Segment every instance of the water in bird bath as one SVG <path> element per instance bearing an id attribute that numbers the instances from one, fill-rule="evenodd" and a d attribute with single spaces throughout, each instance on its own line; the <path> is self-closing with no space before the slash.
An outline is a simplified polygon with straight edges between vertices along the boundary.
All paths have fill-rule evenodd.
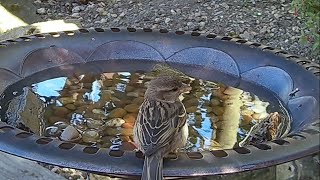
<path id="1" fill-rule="evenodd" d="M 23 122 L 13 124 L 27 130 L 31 130 L 39 135 L 96 147 L 127 150 L 133 150 L 135 147 L 133 143 L 133 127 L 140 106 L 143 101 L 147 83 L 154 77 L 154 73 L 120 72 L 109 72 L 104 73 L 75 75 L 66 77 L 54 78 L 30 84 L 21 89 L 12 87 L 10 93 L 8 89 L 4 94 L 13 94 L 2 98 L 1 119 L 9 123 L 10 114 L 17 112 L 12 100 L 23 94 L 31 94 L 24 104 L 31 104 L 36 101 L 34 97 L 38 98 L 38 104 L 42 104 L 44 111 L 36 115 L 41 119 L 41 123 L 33 124 L 38 120 L 33 119 L 31 125 L 25 124 L 20 126 Z M 236 146 L 244 146 L 248 144 L 278 138 L 287 133 L 290 128 L 289 114 L 285 110 L 280 101 L 270 103 L 266 97 L 259 97 L 251 93 L 219 83 L 184 77 L 183 81 L 190 84 L 192 88 L 190 92 L 182 95 L 181 100 L 186 108 L 189 127 L 189 136 L 186 150 L 193 151 L 223 149 L 230 149 Z M 22 109 L 22 117 L 27 116 Z"/>

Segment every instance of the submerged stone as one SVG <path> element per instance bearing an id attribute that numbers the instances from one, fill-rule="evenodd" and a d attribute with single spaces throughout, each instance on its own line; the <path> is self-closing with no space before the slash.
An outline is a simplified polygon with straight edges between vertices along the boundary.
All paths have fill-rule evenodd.
<path id="1" fill-rule="evenodd" d="M 6 113 L 7 119 L 7 123 L 12 126 L 24 129 L 26 128 L 35 133 L 39 135 L 42 135 L 44 131 L 44 110 L 45 106 L 44 104 L 40 99 L 30 88 L 24 86 L 22 94 L 14 98 L 13 98 L 9 104 L 8 109 Z"/>

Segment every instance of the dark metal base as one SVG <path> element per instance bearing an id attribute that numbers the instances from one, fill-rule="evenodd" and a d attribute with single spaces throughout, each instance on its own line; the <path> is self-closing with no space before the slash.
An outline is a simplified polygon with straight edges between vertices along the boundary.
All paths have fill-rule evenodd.
<path id="1" fill-rule="evenodd" d="M 178 158 L 165 161 L 164 168 L 164 175 L 172 177 L 182 177 L 231 173 L 261 168 L 286 162 L 312 154 L 319 151 L 319 83 L 320 69 L 319 65 L 282 51 L 263 45 L 229 37 L 221 37 L 213 34 L 203 35 L 196 32 L 188 33 L 181 31 L 171 33 L 165 30 L 137 29 L 131 28 L 121 30 L 116 28 L 108 29 L 81 29 L 77 31 L 59 32 L 22 37 L 15 40 L 10 40 L 0 43 L 0 94 L 11 85 L 19 81 L 21 82 L 42 80 L 76 72 L 93 71 L 105 72 L 110 71 L 150 70 L 155 63 L 164 62 L 193 77 L 223 82 L 229 85 L 247 90 L 252 85 L 266 89 L 276 95 L 285 105 L 292 115 L 292 131 L 289 136 L 281 140 L 231 150 L 178 154 Z M 5 123 L 0 122 L 0 150 L 15 155 L 34 160 L 51 164 L 102 173 L 127 176 L 140 176 L 142 168 L 143 159 L 137 157 L 136 153 L 130 152 L 113 151 L 63 142 L 55 139 L 40 137 L 9 126 Z M 30 79 L 33 74 L 38 74 L 37 79 Z M 49 69 L 55 69 L 49 74 L 45 72 Z M 298 88 L 299 91 L 294 94 L 290 93 Z"/>

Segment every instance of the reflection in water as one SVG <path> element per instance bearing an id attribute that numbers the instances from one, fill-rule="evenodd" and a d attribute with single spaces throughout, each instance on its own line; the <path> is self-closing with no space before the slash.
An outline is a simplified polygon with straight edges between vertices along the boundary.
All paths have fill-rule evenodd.
<path id="1" fill-rule="evenodd" d="M 32 91 L 41 97 L 41 99 L 46 105 L 44 116 L 46 129 L 43 136 L 56 137 L 62 140 L 88 145 L 107 148 L 129 150 L 134 149 L 132 129 L 140 106 L 144 98 L 147 82 L 154 77 L 155 73 L 140 73 L 120 72 L 118 73 L 88 74 L 77 76 L 56 78 L 37 83 L 32 85 Z M 226 86 L 220 83 L 215 83 L 198 79 L 189 78 L 184 77 L 183 81 L 191 85 L 192 89 L 189 94 L 184 94 L 181 98 L 186 108 L 188 114 L 189 134 L 189 140 L 186 150 L 191 151 L 221 149 L 229 149 L 237 146 L 239 142 L 244 140 L 243 144 L 249 144 L 248 139 L 255 141 L 248 133 L 248 131 L 258 133 L 259 129 L 252 131 L 252 127 L 270 116 L 266 108 L 270 107 L 268 102 L 261 101 L 258 97 L 251 94 L 235 88 Z M 277 104 L 271 104 L 271 107 L 281 107 Z M 269 131 L 268 127 L 262 131 Z M 277 130 L 277 126 L 272 130 Z"/>

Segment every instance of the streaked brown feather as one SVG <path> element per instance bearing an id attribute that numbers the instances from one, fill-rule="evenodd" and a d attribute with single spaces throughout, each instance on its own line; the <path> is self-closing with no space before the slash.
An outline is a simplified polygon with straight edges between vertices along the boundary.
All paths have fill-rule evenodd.
<path id="1" fill-rule="evenodd" d="M 139 140 L 141 148 L 144 151 L 145 155 L 149 156 L 171 143 L 174 137 L 182 126 L 186 123 L 186 118 L 178 115 L 185 114 L 185 110 L 182 103 L 177 101 L 173 103 L 167 102 L 155 101 L 146 99 L 141 106 L 137 119 L 136 130 L 136 135 Z M 162 153 L 167 153 L 168 150 L 164 149 Z"/>

